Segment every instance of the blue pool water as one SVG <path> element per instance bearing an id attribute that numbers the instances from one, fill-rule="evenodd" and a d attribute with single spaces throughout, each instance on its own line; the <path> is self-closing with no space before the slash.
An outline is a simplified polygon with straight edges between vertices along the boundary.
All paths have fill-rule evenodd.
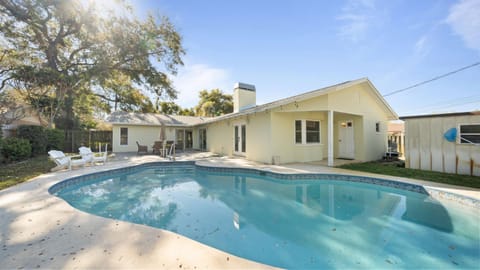
<path id="1" fill-rule="evenodd" d="M 270 265 L 286 268 L 333 268 L 347 269 L 400 268 L 459 269 L 478 268 L 480 264 L 480 230 L 479 209 L 462 205 L 453 201 L 438 201 L 425 194 L 358 182 L 319 179 L 315 180 L 284 180 L 245 171 L 217 172 L 204 169 L 191 165 L 177 165 L 173 167 L 157 167 L 139 168 L 126 173 L 116 173 L 80 182 L 57 189 L 54 193 L 76 208 L 97 215 L 165 229 L 238 256 Z"/>

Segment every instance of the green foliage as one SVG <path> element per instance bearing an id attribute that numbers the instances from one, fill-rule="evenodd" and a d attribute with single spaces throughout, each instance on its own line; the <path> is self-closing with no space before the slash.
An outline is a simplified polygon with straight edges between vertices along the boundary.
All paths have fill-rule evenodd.
<path id="1" fill-rule="evenodd" d="M 187 116 L 195 116 L 195 112 L 193 108 L 183 108 L 185 109 L 181 109 L 178 114 L 180 115 Z"/>
<path id="2" fill-rule="evenodd" d="M 12 138 L 7 138 L 2 142 L 1 153 L 4 158 L 7 162 L 24 160 L 30 157 L 32 148 L 28 140 L 19 138 L 11 137 Z"/>
<path id="3" fill-rule="evenodd" d="M 213 89 L 210 91 L 204 90 L 200 91 L 199 95 L 200 99 L 199 104 L 195 107 L 196 115 L 201 116 L 211 116 L 209 117 L 217 116 L 233 112 L 233 99 L 232 95 L 224 94 L 221 90 L 217 89 Z"/>
<path id="4" fill-rule="evenodd" d="M 0 125 L 0 152 L 1 154 L 3 143 L 3 131 L 1 123 Z M 0 154 L 0 163 L 3 163 L 3 155 Z"/>
<path id="5" fill-rule="evenodd" d="M 91 112 L 108 110 L 105 104 L 125 106 L 128 110 L 146 112 L 153 111 L 154 107 L 148 99 L 147 91 L 161 98 L 176 98 L 177 94 L 167 74 L 176 74 L 178 66 L 183 64 L 181 58 L 184 54 L 181 37 L 166 17 L 156 18 L 149 16 L 142 20 L 134 16 L 134 11 L 126 7 L 124 1 L 116 1 L 120 12 L 96 7 L 97 1 L 72 0 L 60 1 L 4 0 L 0 2 L 0 48 L 0 61 L 2 65 L 2 73 L 0 79 L 0 91 L 13 84 L 18 91 L 34 93 L 25 95 L 35 108 L 51 118 L 64 118 L 64 127 L 70 129 L 76 125 L 76 121 L 88 122 L 82 126 L 90 126 Z M 92 95 L 99 99 L 95 101 Z"/>
<path id="6" fill-rule="evenodd" d="M 62 150 L 64 147 L 64 138 L 65 140 L 64 132 L 63 130 L 55 129 L 45 129 L 47 140 L 46 150 L 47 152 L 51 150 Z"/>
<path id="7" fill-rule="evenodd" d="M 4 189 L 28 180 L 39 175 L 49 172 L 54 166 L 55 168 L 55 163 L 48 158 L 48 156 L 39 156 L 20 162 L 8 164 L 0 164 L 0 190 Z"/>
<path id="8" fill-rule="evenodd" d="M 480 188 L 480 177 L 476 176 L 462 175 L 445 173 L 407 168 L 402 167 L 402 163 L 388 162 L 366 162 L 364 163 L 355 163 L 339 166 L 339 168 L 374 173 L 395 176 L 404 177 L 414 179 L 425 180 L 433 182 L 449 184 L 453 185 L 471 187 L 476 188 Z"/>
<path id="9" fill-rule="evenodd" d="M 47 136 L 45 132 L 45 128 L 41 126 L 20 126 L 17 130 L 17 134 L 18 138 L 20 138 L 28 140 L 31 146 L 31 152 L 32 156 L 38 155 L 47 153 L 46 152 L 47 140 Z"/>
<path id="10" fill-rule="evenodd" d="M 180 106 L 177 104 L 173 102 L 160 102 L 159 105 L 159 109 L 161 113 L 169 115 L 178 115 L 181 110 L 182 110 Z"/>

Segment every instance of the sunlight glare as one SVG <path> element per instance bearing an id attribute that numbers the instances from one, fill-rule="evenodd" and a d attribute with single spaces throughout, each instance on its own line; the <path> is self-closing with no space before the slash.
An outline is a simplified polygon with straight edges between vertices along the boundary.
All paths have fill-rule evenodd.
<path id="1" fill-rule="evenodd" d="M 129 15 L 128 14 L 128 7 L 130 7 L 131 6 L 129 2 L 124 0 L 87 0 L 84 2 L 86 2 L 90 5 L 94 5 L 98 12 L 101 16 L 107 16 L 112 13 L 116 15 L 123 16 Z"/>

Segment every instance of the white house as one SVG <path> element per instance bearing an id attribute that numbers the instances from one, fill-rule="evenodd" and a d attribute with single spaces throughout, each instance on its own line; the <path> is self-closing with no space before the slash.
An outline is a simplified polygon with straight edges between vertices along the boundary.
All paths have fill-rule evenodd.
<path id="1" fill-rule="evenodd" d="M 0 126 L 2 129 L 2 133 L 4 137 L 10 137 L 15 136 L 17 130 L 19 126 L 26 125 L 41 126 L 48 127 L 48 121 L 38 113 L 35 109 L 30 106 L 26 105 L 21 105 L 14 109 L 1 113 L 0 114 L 0 119 L 4 120 L 6 123 L 0 122 Z"/>
<path id="2" fill-rule="evenodd" d="M 399 119 L 397 115 L 367 78 L 342 83 L 261 105 L 256 105 L 256 90 L 253 85 L 237 83 L 234 90 L 234 113 L 212 118 L 171 116 L 146 114 L 130 114 L 118 112 L 112 114 L 109 119 L 113 126 L 113 152 L 136 151 L 136 141 L 149 145 L 159 138 L 161 124 L 168 130 L 167 135 L 185 149 L 191 148 L 205 150 L 229 156 L 242 156 L 250 160 L 274 164 L 328 160 L 328 165 L 333 166 L 336 158 L 352 159 L 363 161 L 380 159 L 387 150 L 387 121 Z"/>

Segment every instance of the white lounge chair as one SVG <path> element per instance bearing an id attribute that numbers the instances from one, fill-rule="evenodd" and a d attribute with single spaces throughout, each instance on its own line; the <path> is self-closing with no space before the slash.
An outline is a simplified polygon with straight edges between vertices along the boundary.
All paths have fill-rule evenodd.
<path id="1" fill-rule="evenodd" d="M 89 147 L 85 147 L 83 146 L 79 148 L 79 152 L 83 159 L 88 163 L 94 164 L 100 162 L 104 165 L 107 160 L 107 145 L 105 145 L 105 150 L 104 152 L 94 153 Z"/>
<path id="2" fill-rule="evenodd" d="M 83 166 L 87 163 L 86 162 L 82 157 L 78 155 L 74 156 L 67 156 L 61 151 L 56 150 L 52 150 L 48 152 L 50 158 L 58 165 L 50 170 L 52 171 L 56 171 L 64 168 L 70 170 L 72 169 L 72 166 Z"/>

